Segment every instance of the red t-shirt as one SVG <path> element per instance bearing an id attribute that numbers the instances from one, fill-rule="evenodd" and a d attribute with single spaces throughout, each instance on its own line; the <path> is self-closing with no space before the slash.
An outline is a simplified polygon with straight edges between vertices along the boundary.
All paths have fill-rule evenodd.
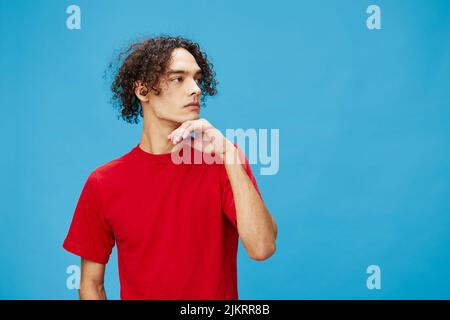
<path id="1" fill-rule="evenodd" d="M 238 299 L 237 280 L 237 264 L 238 234 L 236 226 L 236 215 L 232 190 L 224 164 L 174 164 L 170 153 L 157 155 L 146 152 L 136 145 L 131 151 L 119 158 L 97 168 L 89 176 L 80 195 L 67 236 L 63 244 L 65 249 L 88 260 L 107 265 L 113 246 L 117 244 L 121 299 Z M 244 153 L 238 149 L 245 162 L 244 167 L 260 196 L 261 195 Z"/>

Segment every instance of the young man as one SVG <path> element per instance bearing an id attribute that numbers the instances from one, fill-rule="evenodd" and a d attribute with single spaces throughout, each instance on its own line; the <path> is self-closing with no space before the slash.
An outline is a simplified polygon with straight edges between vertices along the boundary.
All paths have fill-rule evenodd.
<path id="1" fill-rule="evenodd" d="M 212 66 L 197 44 L 184 38 L 161 36 L 132 45 L 126 52 L 127 56 L 115 76 L 112 89 L 123 119 L 129 122 L 138 122 L 139 115 L 144 118 L 142 135 L 139 143 L 123 156 L 97 168 L 89 176 L 82 191 L 63 248 L 81 257 L 81 278 L 79 292 L 80 299 L 107 299 L 103 284 L 105 268 L 114 245 L 117 244 L 121 299 L 238 299 L 236 260 L 239 236 L 250 258 L 264 261 L 274 253 L 277 228 L 274 220 L 264 204 L 248 162 L 241 150 L 224 136 L 206 120 L 199 117 L 200 103 L 208 95 L 214 95 L 216 83 Z M 173 161 L 180 152 L 186 155 L 188 151 L 194 156 L 207 154 L 219 161 L 195 163 Z M 194 143 L 190 149 L 185 148 L 186 141 Z M 195 139 L 189 135 L 195 132 Z"/>

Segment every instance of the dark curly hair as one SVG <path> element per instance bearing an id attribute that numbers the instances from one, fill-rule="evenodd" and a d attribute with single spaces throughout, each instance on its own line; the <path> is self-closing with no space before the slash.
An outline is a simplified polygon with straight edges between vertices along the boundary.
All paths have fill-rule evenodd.
<path id="1" fill-rule="evenodd" d="M 146 88 L 141 89 L 141 94 L 146 95 L 149 89 L 153 89 L 156 95 L 160 93 L 159 85 L 161 77 L 164 73 L 168 64 L 173 50 L 177 48 L 184 48 L 192 54 L 201 70 L 202 77 L 200 83 L 201 93 L 201 104 L 204 108 L 207 96 L 213 96 L 217 94 L 216 86 L 218 82 L 215 78 L 215 73 L 213 69 L 213 65 L 208 59 L 206 53 L 202 52 L 198 44 L 192 41 L 179 36 L 175 37 L 164 35 L 153 37 L 143 41 L 131 44 L 124 50 L 118 54 L 117 59 L 109 64 L 106 74 L 110 71 L 113 79 L 111 89 L 113 94 L 111 99 L 114 106 L 118 109 L 120 113 L 118 117 L 128 122 L 137 124 L 139 121 L 139 116 L 143 116 L 141 105 L 139 100 L 135 94 L 135 85 L 136 81 L 140 81 Z"/>

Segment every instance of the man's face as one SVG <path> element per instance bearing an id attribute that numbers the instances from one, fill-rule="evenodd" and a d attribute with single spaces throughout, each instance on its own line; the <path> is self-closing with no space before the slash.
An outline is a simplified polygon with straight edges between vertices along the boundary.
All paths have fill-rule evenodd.
<path id="1" fill-rule="evenodd" d="M 199 119 L 201 90 L 199 86 L 201 78 L 201 70 L 192 54 L 182 48 L 175 48 L 172 52 L 168 66 L 161 78 L 159 87 L 160 91 L 159 95 L 155 95 L 153 91 L 150 92 L 149 100 L 149 104 L 158 118 L 160 118 L 180 123 L 190 120 Z M 190 105 L 194 103 L 196 106 Z"/>

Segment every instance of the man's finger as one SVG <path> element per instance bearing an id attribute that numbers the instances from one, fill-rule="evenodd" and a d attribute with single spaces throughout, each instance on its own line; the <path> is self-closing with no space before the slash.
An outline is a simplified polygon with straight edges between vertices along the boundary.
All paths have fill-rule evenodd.
<path id="1" fill-rule="evenodd" d="M 203 145 L 203 152 L 206 153 L 211 153 L 216 150 L 215 149 L 215 148 L 213 143 L 204 142 Z"/>
<path id="2" fill-rule="evenodd" d="M 192 121 L 190 119 L 189 121 L 183 122 L 179 127 L 174 130 L 168 135 L 168 139 L 171 139 L 177 134 L 181 131 L 183 131 L 186 127 L 190 126 Z"/>
<path id="3" fill-rule="evenodd" d="M 189 124 L 188 126 L 184 128 L 180 128 L 180 130 L 175 134 L 174 135 L 172 139 L 173 143 L 175 144 L 185 139 L 186 139 L 187 135 L 188 137 L 191 131 L 192 133 L 192 124 Z"/>
<path id="4" fill-rule="evenodd" d="M 192 131 L 192 125 L 191 125 L 186 128 L 184 130 L 182 134 L 182 136 L 181 134 L 183 141 Z"/>

